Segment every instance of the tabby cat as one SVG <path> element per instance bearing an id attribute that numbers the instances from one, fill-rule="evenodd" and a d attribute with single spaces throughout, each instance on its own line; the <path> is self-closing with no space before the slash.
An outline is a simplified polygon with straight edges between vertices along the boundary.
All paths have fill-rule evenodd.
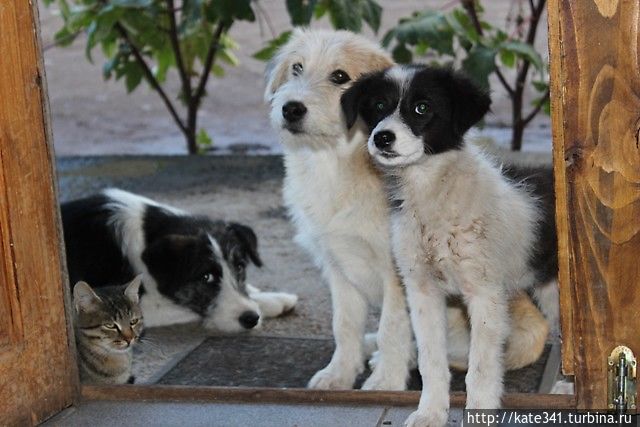
<path id="1" fill-rule="evenodd" d="M 73 292 L 75 311 L 75 320 L 74 324 L 81 381 L 86 383 L 103 384 L 116 384 L 133 383 L 135 379 L 131 374 L 132 368 L 132 346 L 139 338 L 143 328 L 143 318 L 139 303 L 139 291 L 142 275 L 139 275 L 126 285 L 120 286 L 102 287 L 93 289 L 86 282 L 80 281 L 74 287 Z"/>

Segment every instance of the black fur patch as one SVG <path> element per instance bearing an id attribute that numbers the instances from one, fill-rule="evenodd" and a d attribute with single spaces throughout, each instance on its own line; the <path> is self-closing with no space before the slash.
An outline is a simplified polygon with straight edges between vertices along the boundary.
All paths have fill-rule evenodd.
<path id="1" fill-rule="evenodd" d="M 535 272 L 538 283 L 543 284 L 557 277 L 558 272 L 557 239 L 557 234 L 555 220 L 555 199 L 553 171 L 551 167 L 527 167 L 514 165 L 504 169 L 502 174 L 515 183 L 520 183 L 537 199 L 541 213 L 541 218 L 537 228 L 537 236 L 529 262 L 531 267 Z"/>
<path id="2" fill-rule="evenodd" d="M 463 136 L 469 128 L 481 120 L 489 110 L 491 100 L 487 93 L 474 84 L 469 78 L 448 68 L 421 66 L 412 66 L 407 68 L 415 71 L 409 81 L 397 81 L 384 71 L 368 75 L 359 80 L 342 95 L 341 104 L 345 115 L 347 126 L 352 127 L 359 115 L 367 125 L 370 133 L 378 123 L 398 109 L 403 120 L 415 136 L 422 138 L 426 154 L 436 154 L 451 150 L 459 149 L 463 143 Z M 416 106 L 420 103 L 426 103 L 428 109 L 422 114 L 416 113 Z M 401 87 L 406 87 L 403 94 Z"/>
<path id="3" fill-rule="evenodd" d="M 120 285 L 129 281 L 134 277 L 134 273 L 128 261 L 122 255 L 121 248 L 113 226 L 109 223 L 109 219 L 113 214 L 113 210 L 109 205 L 110 199 L 101 194 L 96 195 L 62 204 L 61 209 L 68 271 L 71 284 L 83 280 L 97 287 Z"/>

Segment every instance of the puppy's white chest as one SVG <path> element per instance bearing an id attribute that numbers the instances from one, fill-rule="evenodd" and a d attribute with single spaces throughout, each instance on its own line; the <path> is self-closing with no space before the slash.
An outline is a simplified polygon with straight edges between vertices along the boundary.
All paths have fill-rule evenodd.
<path id="1" fill-rule="evenodd" d="M 465 270 L 473 267 L 482 256 L 482 241 L 486 239 L 485 225 L 481 219 L 459 219 L 454 216 L 450 218 L 443 218 L 438 215 L 417 216 L 417 213 L 403 210 L 395 213 L 392 218 L 392 224 L 394 252 L 399 265 L 404 275 L 415 275 L 436 284 L 449 293 L 459 293 L 468 281 L 464 274 Z"/>

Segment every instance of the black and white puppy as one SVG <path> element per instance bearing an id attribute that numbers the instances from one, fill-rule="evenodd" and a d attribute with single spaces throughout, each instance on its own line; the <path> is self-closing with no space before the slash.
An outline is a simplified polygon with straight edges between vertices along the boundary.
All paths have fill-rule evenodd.
<path id="1" fill-rule="evenodd" d="M 446 297 L 460 294 L 467 305 L 471 327 L 471 339 L 467 377 L 467 408 L 491 409 L 499 407 L 503 389 L 503 348 L 510 326 L 508 299 L 516 291 L 529 288 L 540 282 L 554 282 L 557 271 L 553 211 L 545 212 L 546 204 L 533 194 L 538 189 L 551 193 L 548 171 L 538 170 L 532 186 L 519 181 L 526 177 L 516 168 L 504 172 L 472 144 L 466 144 L 462 136 L 488 112 L 491 98 L 463 75 L 446 68 L 409 66 L 393 68 L 367 76 L 356 83 L 343 96 L 341 101 L 349 127 L 361 116 L 370 131 L 367 150 L 386 175 L 388 195 L 391 201 L 391 227 L 393 254 L 405 283 L 419 354 L 419 366 L 425 386 L 418 409 L 407 421 L 408 426 L 444 426 L 448 418 L 450 374 L 447 361 L 446 322 Z"/>
<path id="2" fill-rule="evenodd" d="M 95 286 L 106 286 L 126 282 L 138 274 L 144 274 L 141 304 L 146 326 L 155 326 L 201 320 L 206 329 L 227 333 L 241 332 L 257 327 L 263 318 L 281 315 L 295 306 L 298 298 L 293 294 L 262 292 L 246 283 L 246 269 L 250 263 L 260 267 L 262 263 L 258 251 L 257 237 L 250 227 L 237 223 L 212 220 L 205 216 L 196 216 L 138 195 L 117 189 L 107 189 L 95 195 L 65 203 L 61 207 L 70 282 L 85 281 Z"/>

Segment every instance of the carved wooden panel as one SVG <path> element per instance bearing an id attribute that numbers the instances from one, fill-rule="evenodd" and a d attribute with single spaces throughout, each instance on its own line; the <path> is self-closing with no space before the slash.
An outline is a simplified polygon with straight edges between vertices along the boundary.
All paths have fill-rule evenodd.
<path id="1" fill-rule="evenodd" d="M 614 347 L 621 344 L 629 347 L 640 356 L 640 78 L 639 45 L 640 3 L 636 0 L 550 0 L 548 9 L 549 15 L 554 147 L 560 255 L 560 275 L 563 318 L 564 371 L 575 374 L 577 404 L 579 408 L 606 408 L 607 377 L 606 372 L 606 358 Z"/>

